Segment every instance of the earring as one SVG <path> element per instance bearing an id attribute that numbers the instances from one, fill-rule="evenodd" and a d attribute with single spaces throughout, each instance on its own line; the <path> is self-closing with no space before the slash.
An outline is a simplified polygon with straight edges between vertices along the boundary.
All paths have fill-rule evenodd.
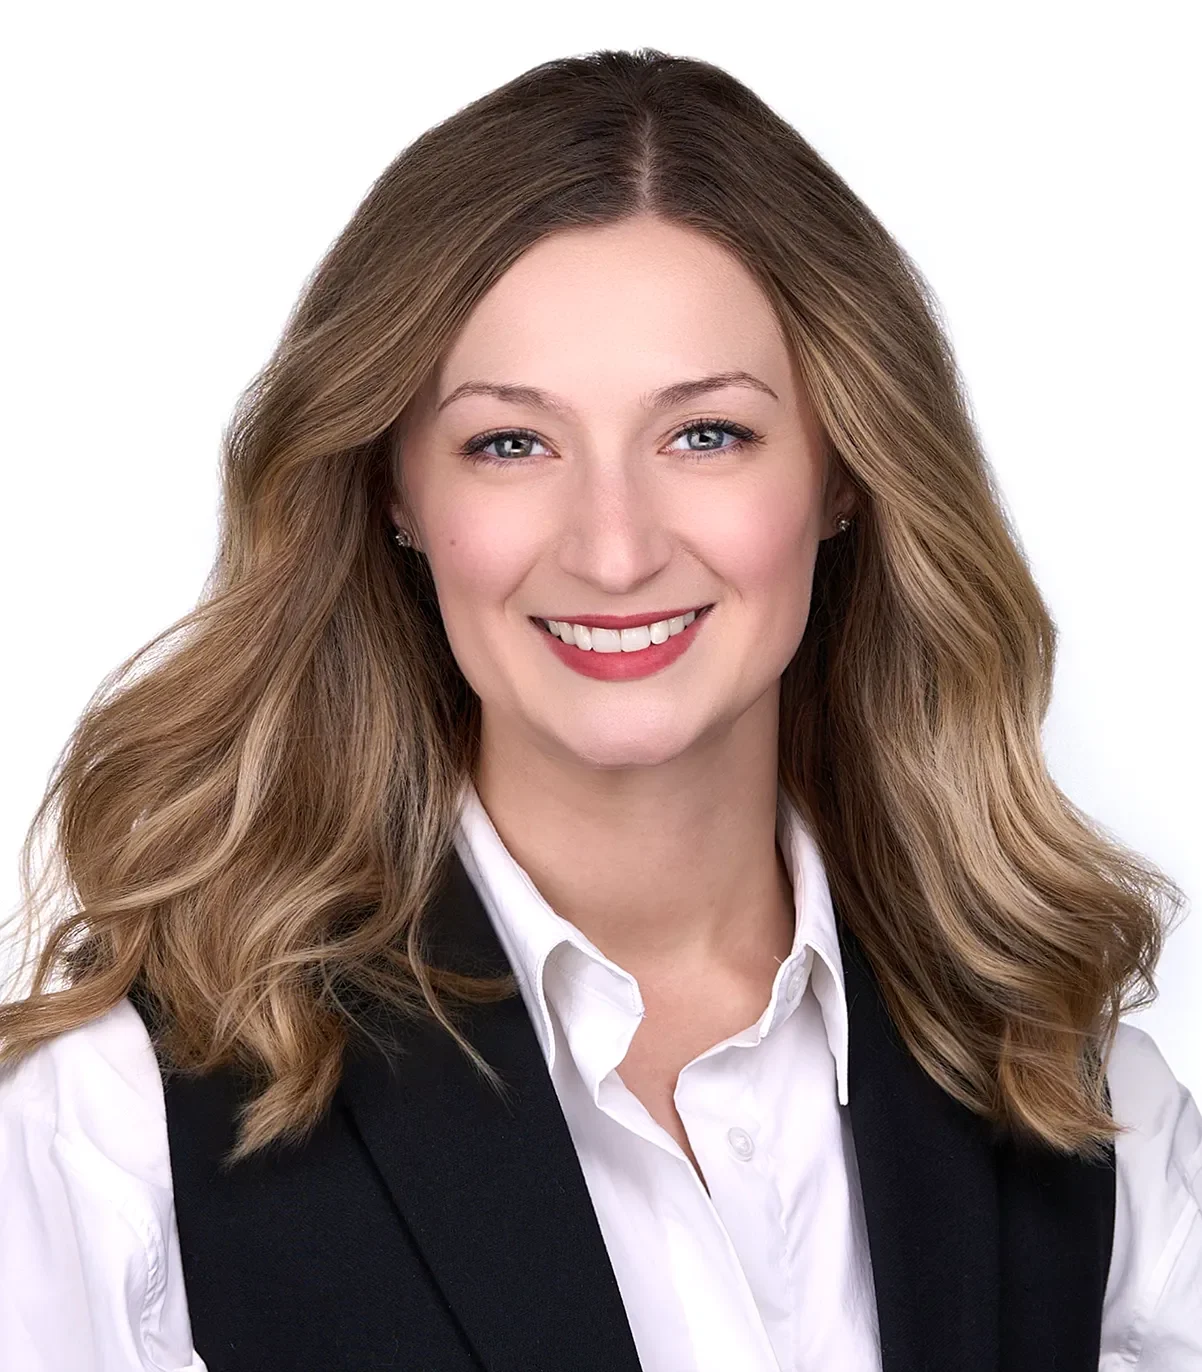
<path id="1" fill-rule="evenodd" d="M 413 540 L 407 529 L 397 529 L 394 535 L 396 542 L 403 548 L 409 548 L 413 546 Z"/>
<path id="2" fill-rule="evenodd" d="M 845 515 L 840 515 L 836 521 L 836 528 L 839 533 L 845 532 L 850 526 L 852 521 Z"/>

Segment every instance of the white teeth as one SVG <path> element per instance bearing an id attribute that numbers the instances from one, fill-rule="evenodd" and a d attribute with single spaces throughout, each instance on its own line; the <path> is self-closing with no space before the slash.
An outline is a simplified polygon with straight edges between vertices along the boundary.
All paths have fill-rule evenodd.
<path id="1" fill-rule="evenodd" d="M 598 652 L 632 652 L 641 650 L 653 643 L 661 643 L 680 632 L 696 618 L 697 612 L 691 610 L 684 615 L 648 624 L 620 630 L 596 628 L 566 622 L 543 620 L 551 633 L 583 650 Z"/>

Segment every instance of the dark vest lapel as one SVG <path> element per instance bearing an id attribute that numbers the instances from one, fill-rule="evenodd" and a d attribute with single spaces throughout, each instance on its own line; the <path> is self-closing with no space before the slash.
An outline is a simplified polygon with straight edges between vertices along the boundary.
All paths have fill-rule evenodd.
<path id="1" fill-rule="evenodd" d="M 241 1188 L 217 1168 L 218 1149 L 231 1143 L 234 1095 L 227 1085 L 166 1074 L 164 1086 L 179 1232 L 195 1344 L 213 1372 L 249 1372 L 262 1366 L 365 1372 L 376 1365 L 367 1350 L 394 1344 L 406 1366 L 412 1337 L 396 1321 L 389 1283 L 408 1281 L 382 1253 L 390 1222 L 435 1285 L 459 1333 L 445 1355 L 427 1352 L 422 1367 L 493 1372 L 637 1372 L 640 1363 L 580 1166 L 522 999 L 468 1011 L 462 1029 L 511 1088 L 511 1104 L 499 1099 L 440 1026 L 413 1028 L 383 1012 L 374 1027 L 405 1045 L 399 1057 L 362 1045 L 349 1054 L 330 1119 L 293 1161 L 244 1163 L 252 1183 Z M 1101 1312 L 1113 1227 L 1114 1169 L 995 1147 L 988 1127 L 936 1087 L 901 1046 L 857 941 L 840 923 L 850 1018 L 849 1106 L 866 1213 L 882 1340 L 883 1372 L 1031 1372 L 1096 1372 Z M 509 970 L 506 958 L 468 875 L 453 854 L 431 921 L 430 957 L 439 965 L 489 973 Z M 319 1286 L 322 1273 L 344 1282 L 352 1269 L 360 1297 L 326 1348 L 316 1348 L 311 1326 L 302 1347 L 284 1312 Z M 303 1247 L 304 1297 L 284 1267 L 257 1269 L 255 1300 L 246 1301 L 228 1256 L 282 1244 Z M 292 1232 L 296 1211 L 310 1205 L 330 1216 L 355 1213 L 379 1223 L 379 1240 L 339 1245 L 337 1223 L 327 1224 L 312 1245 Z M 374 1192 L 358 1161 L 365 1152 L 384 1191 Z"/>
<path id="2" fill-rule="evenodd" d="M 861 945 L 841 919 L 839 931 L 849 1009 L 849 1102 L 874 1275 L 884 1372 L 1028 1372 L 1036 1368 L 1067 1372 L 1097 1372 L 1103 1303 L 1112 1248 L 1115 1201 L 1114 1149 L 1101 1165 L 997 1141 L 993 1127 L 942 1092 L 905 1048 L 889 1016 Z"/>
<path id="3" fill-rule="evenodd" d="M 626 1313 L 578 1159 L 523 1000 L 517 996 L 492 1006 L 475 1008 L 463 1029 L 512 1090 L 512 1101 L 505 1104 L 478 1075 L 442 1028 L 414 1032 L 388 1017 L 383 1028 L 411 1045 L 399 1060 L 373 1052 L 356 1054 L 345 1069 L 339 1093 L 432 1273 L 481 1361 L 488 1370 L 586 1369 L 590 1372 L 638 1372 L 640 1366 Z M 512 970 L 470 879 L 454 855 L 431 927 L 431 962 L 487 976 Z"/>

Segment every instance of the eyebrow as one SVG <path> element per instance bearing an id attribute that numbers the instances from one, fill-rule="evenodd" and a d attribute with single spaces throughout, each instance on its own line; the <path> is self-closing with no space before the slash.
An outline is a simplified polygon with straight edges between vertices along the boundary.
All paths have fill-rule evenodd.
<path id="1" fill-rule="evenodd" d="M 701 378 L 673 383 L 643 395 L 639 403 L 644 409 L 651 410 L 674 408 L 699 395 L 732 386 L 742 386 L 758 390 L 777 400 L 777 395 L 767 384 L 746 371 L 734 370 L 711 374 Z M 467 381 L 454 389 L 436 408 L 439 413 L 455 400 L 468 395 L 490 395 L 502 400 L 529 405 L 563 415 L 571 414 L 571 406 L 539 388 L 520 384 Z"/>

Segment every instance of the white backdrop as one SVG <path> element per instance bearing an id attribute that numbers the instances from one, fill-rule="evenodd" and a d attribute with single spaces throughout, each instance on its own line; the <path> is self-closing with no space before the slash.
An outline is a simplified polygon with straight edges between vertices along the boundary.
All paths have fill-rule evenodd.
<path id="1" fill-rule="evenodd" d="M 440 6 L 209 0 L 205 5 L 39 3 L 7 19 L 0 93 L 8 202 L 0 227 L 5 261 L 3 589 L 10 664 L 2 679 L 7 744 L 0 812 L 5 910 L 17 907 L 16 852 L 53 762 L 92 690 L 119 661 L 194 605 L 215 549 L 218 437 L 238 393 L 268 354 L 303 281 L 378 173 L 422 129 L 537 61 L 600 47 L 652 46 L 717 62 L 749 84 L 818 148 L 914 256 L 941 301 L 987 451 L 1061 635 L 1055 702 L 1044 731 L 1053 774 L 1074 801 L 1172 875 L 1194 901 L 1200 880 L 1198 679 L 1200 498 L 1198 134 L 1196 6 L 1186 3 L 911 3 L 664 4 Z M 1137 1017 L 1195 1096 L 1202 1099 L 1202 927 L 1188 916 L 1166 944 L 1157 1004 Z"/>

